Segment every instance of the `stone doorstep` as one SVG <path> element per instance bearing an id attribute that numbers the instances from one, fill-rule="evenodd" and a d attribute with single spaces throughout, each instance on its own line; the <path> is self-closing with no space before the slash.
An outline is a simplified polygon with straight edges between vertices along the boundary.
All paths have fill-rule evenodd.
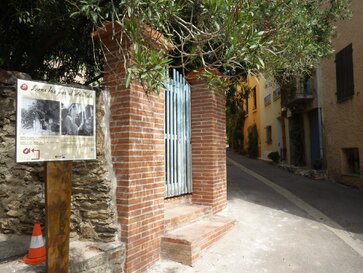
<path id="1" fill-rule="evenodd" d="M 122 242 L 103 243 L 80 241 L 72 241 L 70 244 L 70 258 L 69 273 L 119 273 L 123 272 L 125 257 L 125 247 Z M 0 265 L 0 273 L 46 273 L 45 262 L 34 266 L 27 265 L 16 260 L 1 264 Z"/>
<path id="2" fill-rule="evenodd" d="M 236 221 L 222 216 L 212 215 L 199 220 L 174 230 L 166 233 L 162 238 L 161 247 L 161 253 L 163 258 L 173 260 L 187 265 L 192 266 L 201 253 L 222 237 L 234 224 Z"/>
<path id="3" fill-rule="evenodd" d="M 212 213 L 211 207 L 207 206 L 190 204 L 186 203 L 181 204 L 176 204 L 172 206 L 168 206 L 165 210 L 164 221 L 164 228 L 165 232 L 169 231 L 190 223 L 205 216 L 211 215 Z"/>
<path id="4" fill-rule="evenodd" d="M 169 198 L 168 198 L 164 200 L 165 204 L 165 209 L 168 209 L 173 207 L 177 205 L 186 204 L 191 204 L 192 200 L 192 194 L 185 194 L 185 195 Z"/>

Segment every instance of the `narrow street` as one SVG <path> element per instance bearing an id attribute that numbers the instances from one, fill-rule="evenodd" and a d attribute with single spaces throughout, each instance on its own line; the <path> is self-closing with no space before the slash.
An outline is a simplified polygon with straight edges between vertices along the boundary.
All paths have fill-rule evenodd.
<path id="1" fill-rule="evenodd" d="M 210 272 L 243 273 L 283 273 L 287 272 L 312 273 L 361 273 L 363 266 L 363 192 L 329 181 L 317 181 L 295 175 L 279 168 L 275 165 L 258 160 L 254 160 L 229 152 L 227 161 L 228 171 L 228 206 L 221 214 L 238 220 L 235 227 L 205 253 L 196 263 L 194 267 L 190 267 L 164 260 L 156 264 L 148 273 Z"/>

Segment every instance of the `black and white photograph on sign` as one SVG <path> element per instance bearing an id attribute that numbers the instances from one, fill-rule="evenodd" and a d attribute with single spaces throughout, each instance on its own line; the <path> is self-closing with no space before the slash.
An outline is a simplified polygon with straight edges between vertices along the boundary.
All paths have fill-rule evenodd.
<path id="1" fill-rule="evenodd" d="M 44 100 L 32 99 L 23 97 L 21 100 L 21 128 L 20 135 L 36 135 L 40 136 L 59 135 L 60 133 L 60 104 L 58 101 Z"/>
<path id="2" fill-rule="evenodd" d="M 92 105 L 83 105 L 75 103 L 65 104 L 67 103 L 62 103 L 61 116 L 62 120 L 61 121 L 61 129 L 62 135 L 72 135 L 89 136 L 93 136 L 94 132 L 93 131 L 94 111 Z"/>

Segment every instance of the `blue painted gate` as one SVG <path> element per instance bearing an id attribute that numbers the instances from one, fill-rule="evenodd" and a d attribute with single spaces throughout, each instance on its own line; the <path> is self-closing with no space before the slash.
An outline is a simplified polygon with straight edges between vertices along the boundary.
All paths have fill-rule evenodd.
<path id="1" fill-rule="evenodd" d="M 179 72 L 174 69 L 172 72 L 172 78 L 168 78 L 166 82 L 165 99 L 165 132 L 164 136 L 165 142 L 165 198 L 186 194 L 192 192 L 191 173 L 191 115 L 190 92 L 190 87 L 183 76 Z"/>

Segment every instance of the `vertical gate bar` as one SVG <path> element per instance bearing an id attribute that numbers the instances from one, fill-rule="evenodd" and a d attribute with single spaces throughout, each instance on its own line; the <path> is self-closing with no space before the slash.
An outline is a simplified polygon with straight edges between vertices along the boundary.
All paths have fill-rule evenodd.
<path id="1" fill-rule="evenodd" d="M 184 111 L 184 84 L 184 78 L 180 73 L 180 84 L 179 82 L 180 88 L 180 117 L 181 115 L 180 122 L 180 127 L 181 129 L 180 134 L 181 138 L 180 142 L 181 146 L 180 151 L 180 179 L 180 194 L 184 194 L 185 192 L 185 174 L 184 176 L 185 170 L 185 166 L 184 157 L 185 159 L 184 153 L 185 151 L 184 146 L 185 148 L 184 141 L 185 137 L 184 136 L 184 131 L 185 127 L 184 124 L 185 120 Z"/>
<path id="2" fill-rule="evenodd" d="M 179 192 L 178 187 L 180 179 L 179 176 L 179 130 L 179 126 L 178 125 L 180 116 L 179 112 L 178 95 L 178 72 L 179 71 L 175 70 L 175 76 L 176 74 L 175 83 L 175 103 L 176 107 L 175 116 L 175 139 L 176 137 L 175 146 L 176 151 L 175 156 L 175 171 L 176 169 L 175 175 L 174 194 L 178 195 Z"/>
<path id="3" fill-rule="evenodd" d="M 181 131 L 180 132 L 181 138 L 180 142 L 181 146 L 180 155 L 180 161 L 181 165 L 180 172 L 181 181 L 180 186 L 180 193 L 183 194 L 185 193 L 185 178 L 184 174 L 185 170 L 184 153 L 184 146 L 185 148 L 184 141 L 185 137 L 184 136 L 184 123 L 185 119 L 184 112 L 184 93 L 183 78 L 181 74 L 180 75 L 179 83 L 180 89 L 180 111 L 181 115 L 180 122 Z"/>
<path id="4" fill-rule="evenodd" d="M 170 83 L 169 96 L 169 110 L 170 110 L 169 114 L 170 128 L 169 126 L 170 144 L 170 152 L 169 156 L 170 168 L 169 190 L 169 197 L 172 196 L 172 184 L 174 180 L 173 174 L 174 172 L 174 167 L 173 156 L 174 152 L 173 141 L 173 103 L 172 98 L 173 100 L 173 82 L 171 79 Z"/>
<path id="5" fill-rule="evenodd" d="M 170 196 L 174 195 L 173 194 L 174 173 L 174 163 L 173 159 L 174 155 L 174 139 L 173 122 L 174 116 L 173 118 L 174 113 L 173 94 L 173 88 L 174 82 L 172 77 L 170 88 L 170 99 L 169 97 L 170 103 L 170 142 L 171 148 L 170 146 L 171 151 L 170 156 L 170 161 L 171 169 L 170 180 L 169 184 L 170 190 Z"/>
<path id="6" fill-rule="evenodd" d="M 174 139 L 174 111 L 175 107 L 174 102 L 174 69 L 173 71 L 173 77 L 171 81 L 170 90 L 170 143 L 171 147 L 170 162 L 171 169 L 170 178 L 170 195 L 173 196 L 174 194 L 174 180 L 175 182 L 174 171 L 175 168 L 174 163 L 174 154 L 175 150 Z"/>
<path id="7" fill-rule="evenodd" d="M 178 75 L 176 70 L 175 87 L 175 104 L 176 108 L 175 115 L 175 156 L 175 174 L 174 193 L 176 195 L 178 195 L 178 189 L 179 177 L 178 173 L 179 169 L 179 164 L 178 160 L 179 154 L 179 129 L 178 125 L 179 115 L 178 94 Z"/>
<path id="8" fill-rule="evenodd" d="M 177 152 L 178 150 L 177 157 L 177 174 L 178 180 L 176 186 L 176 195 L 180 195 L 181 175 L 181 162 L 180 158 L 181 154 L 181 126 L 180 128 L 181 121 L 180 123 L 181 117 L 181 113 L 180 94 L 180 76 L 178 71 L 176 71 L 176 92 L 177 100 L 176 98 L 177 104 L 177 138 L 178 136 L 177 145 Z"/>
<path id="9" fill-rule="evenodd" d="M 175 164 L 175 156 L 176 152 L 175 145 L 175 102 L 175 81 L 174 70 L 173 73 L 173 79 L 171 88 L 172 92 L 171 101 L 172 108 L 171 109 L 171 114 L 172 120 L 171 122 L 172 126 L 171 130 L 172 134 L 172 147 L 173 151 L 171 160 L 172 162 L 173 169 L 172 173 L 171 192 L 171 193 L 174 197 L 175 193 L 175 187 L 174 187 L 176 179 L 175 176 L 176 167 Z"/>
<path id="10" fill-rule="evenodd" d="M 179 155 L 179 115 L 179 109 L 178 98 L 179 100 L 178 91 L 178 73 L 175 69 L 175 104 L 176 108 L 175 115 L 176 113 L 175 124 L 175 135 L 176 139 L 175 144 L 176 151 L 175 158 L 175 164 L 176 174 L 175 172 L 176 181 L 174 185 L 175 187 L 175 195 L 178 195 L 179 193 L 178 187 L 179 181 L 179 159 L 178 161 Z"/>
<path id="11" fill-rule="evenodd" d="M 176 148 L 175 157 L 175 171 L 176 169 L 175 175 L 174 194 L 177 195 L 178 195 L 179 172 L 179 164 L 178 160 L 179 154 L 179 129 L 178 125 L 179 115 L 178 94 L 178 74 L 176 70 L 175 87 L 175 103 L 176 107 L 175 116 L 175 139 L 176 137 L 175 144 L 175 150 Z"/>
<path id="12" fill-rule="evenodd" d="M 172 185 L 174 177 L 173 176 L 174 169 L 173 156 L 174 151 L 173 148 L 173 105 L 172 101 L 173 97 L 173 81 L 171 78 L 170 82 L 169 91 L 169 122 L 170 148 L 169 160 L 170 164 L 170 170 L 169 189 L 169 197 L 172 196 Z"/>
<path id="13" fill-rule="evenodd" d="M 184 84 L 184 79 L 180 73 L 179 85 L 180 87 L 179 93 L 180 91 L 180 111 L 181 115 L 180 122 L 180 129 L 181 127 L 180 136 L 181 136 L 180 145 L 181 149 L 180 150 L 180 161 L 181 165 L 180 172 L 181 181 L 180 186 L 180 194 L 184 194 L 185 192 L 185 174 L 184 176 L 185 171 L 184 152 L 185 151 L 184 146 L 185 148 L 184 142 L 185 138 L 184 133 L 185 126 L 184 125 L 185 120 L 184 111 Z"/>
<path id="14" fill-rule="evenodd" d="M 173 109 L 173 116 L 172 114 L 173 120 L 173 159 L 172 157 L 173 163 L 173 181 L 172 188 L 173 196 L 175 193 L 176 174 L 175 176 L 176 169 L 175 159 L 176 157 L 176 144 L 175 146 L 176 138 L 176 134 L 175 136 L 176 128 L 175 130 L 176 122 L 176 113 L 175 108 L 176 110 L 175 99 L 175 69 L 173 69 L 173 89 L 172 87 L 173 93 L 173 98 L 172 96 L 173 103 L 172 101 Z"/>
<path id="15" fill-rule="evenodd" d="M 167 99 L 168 101 L 168 77 L 166 81 L 165 100 L 165 112 L 164 116 L 165 122 L 165 126 L 164 131 L 165 137 L 165 142 L 166 146 L 165 151 L 165 189 L 165 195 L 167 198 L 168 194 L 168 184 L 167 186 L 168 180 L 168 170 L 169 166 L 167 161 L 168 147 L 168 106 Z"/>
<path id="16" fill-rule="evenodd" d="M 169 170 L 168 190 L 168 196 L 169 198 L 172 194 L 171 191 L 172 175 L 173 171 L 173 167 L 171 158 L 172 152 L 173 154 L 172 147 L 172 133 L 171 129 L 172 123 L 172 106 L 171 102 L 172 92 L 172 81 L 173 80 L 169 79 L 168 102 L 169 107 L 168 118 L 168 133 L 169 141 L 168 139 L 169 145 L 169 152 L 168 156 Z"/>
<path id="17" fill-rule="evenodd" d="M 188 108 L 189 103 L 188 88 L 188 83 L 185 79 L 185 113 L 186 127 L 185 132 L 186 130 L 186 141 L 185 139 L 186 147 L 186 155 L 185 153 L 186 159 L 185 161 L 186 165 L 186 173 L 185 171 L 186 179 L 186 193 L 189 193 L 189 170 L 189 162 L 188 158 L 189 154 L 189 145 L 190 141 L 189 134 L 190 121 L 189 119 L 188 112 L 189 106 Z"/>
<path id="18" fill-rule="evenodd" d="M 165 82 L 165 86 L 164 105 L 164 136 L 165 152 L 164 161 L 165 177 L 165 181 L 164 196 L 167 197 L 167 190 L 168 172 L 167 156 L 168 151 L 167 150 L 168 143 L 167 132 L 167 121 L 168 123 L 167 116 L 167 112 L 168 114 L 167 107 L 168 107 L 167 102 L 168 83 L 168 78 L 166 78 Z"/>
<path id="19" fill-rule="evenodd" d="M 169 190 L 169 197 L 171 197 L 173 193 L 172 190 L 172 185 L 174 177 L 173 176 L 174 169 L 173 156 L 174 151 L 173 148 L 173 129 L 172 131 L 173 125 L 173 105 L 172 101 L 173 97 L 173 81 L 174 80 L 170 79 L 169 94 L 169 132 L 170 140 L 169 138 L 170 146 L 170 152 L 169 156 L 170 168 Z"/>
<path id="20" fill-rule="evenodd" d="M 188 159 L 189 151 L 189 145 L 190 141 L 189 136 L 189 121 L 190 123 L 189 116 L 189 98 L 188 94 L 189 88 L 188 89 L 188 84 L 187 82 L 185 88 L 186 88 L 185 92 L 186 90 L 186 129 L 186 180 L 187 192 L 190 192 L 189 187 L 189 174 L 190 170 L 189 165 L 189 157 Z"/>
<path id="21" fill-rule="evenodd" d="M 184 168 L 183 163 L 183 118 L 183 91 L 182 76 L 181 78 L 179 73 L 179 114 L 180 112 L 179 125 L 180 130 L 179 134 L 180 136 L 179 145 L 180 149 L 179 154 L 179 167 L 180 165 L 179 171 L 180 181 L 182 181 L 183 177 L 183 172 Z M 184 183 L 180 183 L 179 186 L 179 191 L 182 192 L 183 186 Z"/>
<path id="22" fill-rule="evenodd" d="M 167 172 L 166 173 L 167 177 L 166 184 L 166 196 L 169 197 L 170 193 L 170 174 L 171 166 L 169 161 L 170 147 L 170 102 L 169 104 L 170 96 L 170 80 L 168 76 L 167 81 L 167 88 L 165 96 L 166 96 L 166 113 L 167 113 L 165 117 L 166 121 L 167 144 L 166 155 Z"/>
<path id="23" fill-rule="evenodd" d="M 175 71 L 174 85 L 175 95 L 175 101 L 174 99 L 175 105 L 175 147 L 176 151 L 174 161 L 175 159 L 175 174 L 174 193 L 176 195 L 178 195 L 178 186 L 179 180 L 178 169 L 179 171 L 178 158 L 179 154 L 178 145 L 179 140 L 178 129 L 179 110 L 178 99 L 178 74 L 176 70 Z"/>

